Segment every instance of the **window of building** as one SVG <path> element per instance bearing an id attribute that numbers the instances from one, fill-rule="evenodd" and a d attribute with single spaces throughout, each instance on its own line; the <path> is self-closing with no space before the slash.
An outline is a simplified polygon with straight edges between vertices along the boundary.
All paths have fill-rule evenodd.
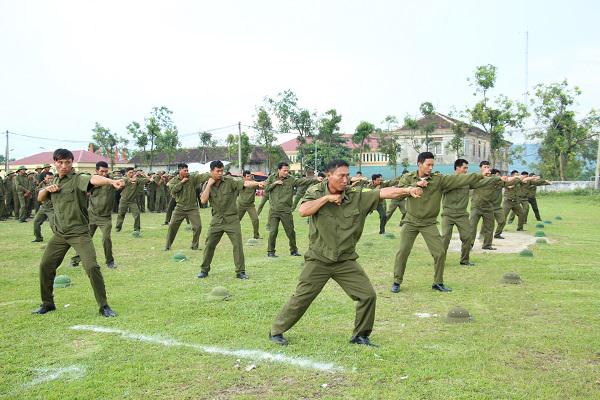
<path id="1" fill-rule="evenodd" d="M 435 155 L 443 155 L 443 142 L 441 141 L 434 141 L 431 146 L 432 150 Z"/>
<path id="2" fill-rule="evenodd" d="M 481 160 L 481 141 L 478 141 L 478 156 Z"/>

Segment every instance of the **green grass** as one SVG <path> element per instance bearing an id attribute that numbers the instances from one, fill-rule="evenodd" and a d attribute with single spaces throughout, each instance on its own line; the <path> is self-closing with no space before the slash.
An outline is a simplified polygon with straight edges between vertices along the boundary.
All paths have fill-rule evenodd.
<path id="1" fill-rule="evenodd" d="M 38 265 L 43 249 L 32 242 L 32 223 L 0 222 L 0 240 L 5 244 L 0 264 L 0 398 L 79 399 L 113 398 L 222 399 L 338 398 L 351 399 L 475 399 L 600 398 L 600 263 L 597 227 L 600 211 L 595 196 L 540 196 L 539 205 L 543 217 L 550 219 L 559 214 L 564 218 L 544 228 L 553 245 L 536 246 L 534 259 L 512 254 L 474 254 L 471 258 L 477 267 L 460 268 L 458 253 L 449 253 L 444 282 L 455 290 L 451 294 L 431 291 L 433 265 L 423 240 L 417 239 L 399 295 L 390 293 L 393 262 L 399 241 L 398 213 L 387 226 L 396 239 L 387 239 L 378 234 L 378 214 L 369 215 L 358 249 L 360 260 L 378 294 L 377 315 L 372 339 L 380 348 L 366 348 L 348 344 L 354 321 L 354 304 L 332 280 L 294 328 L 285 334 L 291 345 L 282 349 L 266 338 L 273 318 L 293 292 L 304 260 L 288 256 L 287 239 L 280 227 L 277 259 L 266 259 L 265 209 L 261 217 L 262 244 L 244 246 L 249 281 L 235 280 L 230 243 L 225 235 L 217 248 L 209 279 L 201 281 L 196 278 L 203 252 L 190 250 L 191 233 L 182 227 L 170 253 L 162 251 L 167 227 L 161 225 L 164 215 L 142 214 L 142 238 L 132 238 L 132 218 L 127 216 L 122 233 L 113 232 L 117 270 L 104 269 L 99 233 L 95 239 L 111 306 L 120 316 L 108 320 L 99 316 L 84 269 L 67 267 L 72 250 L 57 273 L 69 275 L 74 286 L 54 290 L 58 310 L 42 317 L 29 314 L 39 303 Z M 211 345 L 229 349 L 254 349 L 342 365 L 345 371 L 329 373 L 275 363 L 242 359 L 236 368 L 236 357 L 205 353 L 188 347 L 170 347 L 126 339 L 113 334 L 71 330 L 73 325 L 94 325 L 177 340 L 186 344 Z M 84 370 L 53 381 L 31 384 L 41 369 L 69 368 Z M 450 324 L 445 321 L 448 311 L 457 305 L 468 309 L 474 320 L 467 324 Z M 307 248 L 307 223 L 296 214 L 295 221 L 300 252 Z M 206 295 L 216 286 L 225 286 L 233 297 L 228 301 L 211 301 Z M 520 286 L 499 283 L 505 272 L 517 272 L 523 281 Z M 201 248 L 209 221 L 208 210 L 202 210 Z M 253 236 L 249 219 L 243 220 L 244 243 Z M 188 260 L 176 263 L 172 256 L 180 250 Z M 414 313 L 431 313 L 432 318 L 418 318 Z M 245 366 L 254 363 L 258 368 L 245 372 Z M 43 225 L 45 239 L 50 237 L 48 225 Z M 525 229 L 535 232 L 533 221 Z"/>

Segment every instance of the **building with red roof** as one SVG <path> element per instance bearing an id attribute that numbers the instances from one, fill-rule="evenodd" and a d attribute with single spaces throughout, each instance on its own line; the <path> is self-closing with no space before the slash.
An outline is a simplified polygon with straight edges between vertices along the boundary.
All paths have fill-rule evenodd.
<path id="1" fill-rule="evenodd" d="M 103 161 L 107 162 L 110 167 L 110 162 L 108 158 L 92 152 L 84 150 L 75 150 L 73 151 L 74 158 L 73 165 L 76 170 L 80 172 L 85 172 L 94 173 L 96 162 Z M 41 167 L 45 164 L 50 164 L 53 168 L 53 151 L 39 153 L 16 160 L 9 163 L 9 168 L 13 171 L 20 166 L 25 166 L 29 171 Z M 132 168 L 135 164 L 130 164 L 127 160 L 119 160 L 114 164 L 115 169 L 125 168 L 131 166 Z"/>

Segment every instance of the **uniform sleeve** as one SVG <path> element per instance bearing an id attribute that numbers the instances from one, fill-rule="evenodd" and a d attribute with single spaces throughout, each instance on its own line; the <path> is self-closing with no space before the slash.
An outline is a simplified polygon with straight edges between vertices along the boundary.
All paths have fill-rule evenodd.
<path id="1" fill-rule="evenodd" d="M 318 198 L 322 197 L 321 192 L 317 190 L 319 188 L 317 187 L 310 187 L 306 192 L 302 198 L 300 202 L 302 205 L 302 203 L 318 199 Z"/>
<path id="2" fill-rule="evenodd" d="M 442 177 L 441 186 L 444 191 L 461 188 L 461 187 L 474 184 L 483 179 L 483 175 L 476 173 L 470 173 L 472 174 L 456 175 L 443 175 Z"/>
<path id="3" fill-rule="evenodd" d="M 76 187 L 81 191 L 86 193 L 90 184 L 91 175 L 85 174 L 78 174 L 77 177 Z"/>
<path id="4" fill-rule="evenodd" d="M 203 173 L 201 174 L 193 175 L 190 179 L 191 183 L 193 183 L 193 186 L 197 186 L 206 182 L 207 182 L 210 177 L 210 173 Z"/>
<path id="5" fill-rule="evenodd" d="M 485 177 L 479 181 L 475 183 L 470 185 L 470 189 L 475 189 L 489 186 L 494 185 L 498 183 L 498 181 L 501 181 L 501 178 L 497 176 L 488 176 L 490 177 Z"/>
<path id="6" fill-rule="evenodd" d="M 406 174 L 402 176 L 398 179 L 397 187 L 403 188 L 413 186 L 413 183 L 411 179 L 411 175 L 410 174 Z"/>
<path id="7" fill-rule="evenodd" d="M 360 198 L 359 205 L 361 213 L 365 214 L 370 212 L 376 210 L 379 203 L 380 197 L 380 189 L 373 189 L 368 191 L 362 191 L 360 194 Z"/>
<path id="8" fill-rule="evenodd" d="M 244 187 L 244 180 L 238 179 L 232 179 L 233 186 L 235 191 L 239 192 L 243 191 Z"/>

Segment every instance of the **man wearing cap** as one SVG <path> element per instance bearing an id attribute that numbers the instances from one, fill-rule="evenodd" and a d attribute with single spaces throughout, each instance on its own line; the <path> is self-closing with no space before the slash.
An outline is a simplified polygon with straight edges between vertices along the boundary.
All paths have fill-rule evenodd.
<path id="1" fill-rule="evenodd" d="M 225 232 L 232 243 L 236 277 L 240 279 L 248 279 L 245 269 L 245 262 L 242 243 L 241 227 L 236 202 L 239 193 L 245 188 L 252 188 L 263 187 L 263 184 L 252 180 L 243 180 L 235 179 L 229 176 L 223 176 L 224 164 L 219 160 L 210 162 L 210 171 L 209 178 L 200 198 L 201 204 L 206 204 L 210 200 L 212 216 L 201 266 L 201 271 L 196 277 L 203 278 L 208 277 L 215 249 Z"/>
<path id="2" fill-rule="evenodd" d="M 381 189 L 369 190 L 350 186 L 349 168 L 348 163 L 342 160 L 333 160 L 327 166 L 328 177 L 318 184 L 309 187 L 299 208 L 300 216 L 310 218 L 309 231 L 309 248 L 305 254 L 305 262 L 295 292 L 278 314 L 273 322 L 269 335 L 270 340 L 283 346 L 288 343 L 283 334 L 294 326 L 300 319 L 328 281 L 334 279 L 357 305 L 354 329 L 350 343 L 371 346 L 369 337 L 373 328 L 376 304 L 376 293 L 363 269 L 357 261 L 356 245 L 361 236 L 367 215 L 376 209 L 380 199 L 388 199 L 408 196 L 419 197 L 423 190 L 417 187 L 405 188 L 390 187 Z"/>
<path id="3" fill-rule="evenodd" d="M 53 283 L 57 269 L 63 261 L 65 255 L 72 246 L 81 257 L 84 269 L 90 280 L 99 309 L 100 314 L 105 317 L 112 317 L 117 316 L 107 303 L 106 292 L 103 277 L 97 261 L 94 246 L 89 231 L 89 222 L 87 210 L 87 191 L 93 186 L 111 185 L 118 189 L 123 186 L 123 182 L 110 179 L 97 175 L 91 175 L 73 172 L 73 153 L 66 149 L 57 149 L 53 155 L 54 162 L 57 173 L 51 184 L 40 191 L 38 200 L 42 203 L 49 199 L 53 204 L 55 215 L 55 225 L 54 234 L 45 249 L 40 264 L 40 285 L 42 304 L 34 313 L 39 314 L 45 314 L 56 309 L 53 296 Z"/>
<path id="4" fill-rule="evenodd" d="M 260 239 L 259 228 L 259 220 L 255 206 L 256 188 L 254 187 L 244 187 L 240 192 L 237 200 L 238 204 L 237 203 L 240 222 L 247 212 L 252 223 L 253 229 L 254 239 Z M 243 171 L 243 177 L 244 181 L 253 181 L 253 174 L 248 170 Z"/>
<path id="5" fill-rule="evenodd" d="M 42 225 L 47 219 L 52 230 L 54 230 L 54 212 L 52 204 L 52 201 L 48 198 L 45 202 L 41 204 L 35 216 L 33 228 L 35 237 L 32 243 L 39 242 L 43 242 L 43 238 L 41 230 Z M 48 172 L 43 176 L 41 185 L 39 190 L 43 190 L 47 187 L 51 185 L 54 178 L 53 172 Z"/>
<path id="6" fill-rule="evenodd" d="M 178 166 L 178 175 L 169 182 L 168 186 L 175 205 L 170 219 L 167 234 L 165 250 L 169 251 L 176 236 L 182 221 L 187 218 L 191 223 L 192 227 L 192 238 L 191 249 L 196 251 L 199 247 L 199 238 L 202 229 L 196 193 L 196 187 L 209 179 L 210 175 L 209 173 L 190 175 L 188 165 L 181 162 Z"/>
<path id="7" fill-rule="evenodd" d="M 21 165 L 17 170 L 17 175 L 15 179 L 15 188 L 18 199 L 19 207 L 19 211 L 18 218 L 15 213 L 17 219 L 22 223 L 27 222 L 27 201 L 31 196 L 31 192 L 30 188 L 29 181 L 26 174 L 27 168 Z"/>
<path id="8" fill-rule="evenodd" d="M 143 173 L 135 173 L 133 166 L 126 169 L 126 178 L 124 179 L 125 185 L 121 192 L 117 222 L 116 223 L 116 231 L 120 233 L 125 216 L 128 211 L 133 215 L 134 221 L 134 231 L 141 231 L 140 212 L 137 201 L 139 192 L 143 190 L 146 180 Z"/>
<path id="9" fill-rule="evenodd" d="M 281 222 L 283 226 L 289 242 L 290 254 L 293 256 L 300 256 L 296 243 L 296 234 L 294 228 L 292 209 L 294 187 L 310 184 L 314 184 L 320 181 L 315 178 L 295 178 L 289 175 L 289 164 L 281 161 L 278 165 L 278 170 L 276 174 L 269 177 L 264 190 L 269 194 L 270 207 L 269 224 L 270 227 L 267 254 L 268 257 L 276 257 L 276 242 L 279 224 Z"/>

